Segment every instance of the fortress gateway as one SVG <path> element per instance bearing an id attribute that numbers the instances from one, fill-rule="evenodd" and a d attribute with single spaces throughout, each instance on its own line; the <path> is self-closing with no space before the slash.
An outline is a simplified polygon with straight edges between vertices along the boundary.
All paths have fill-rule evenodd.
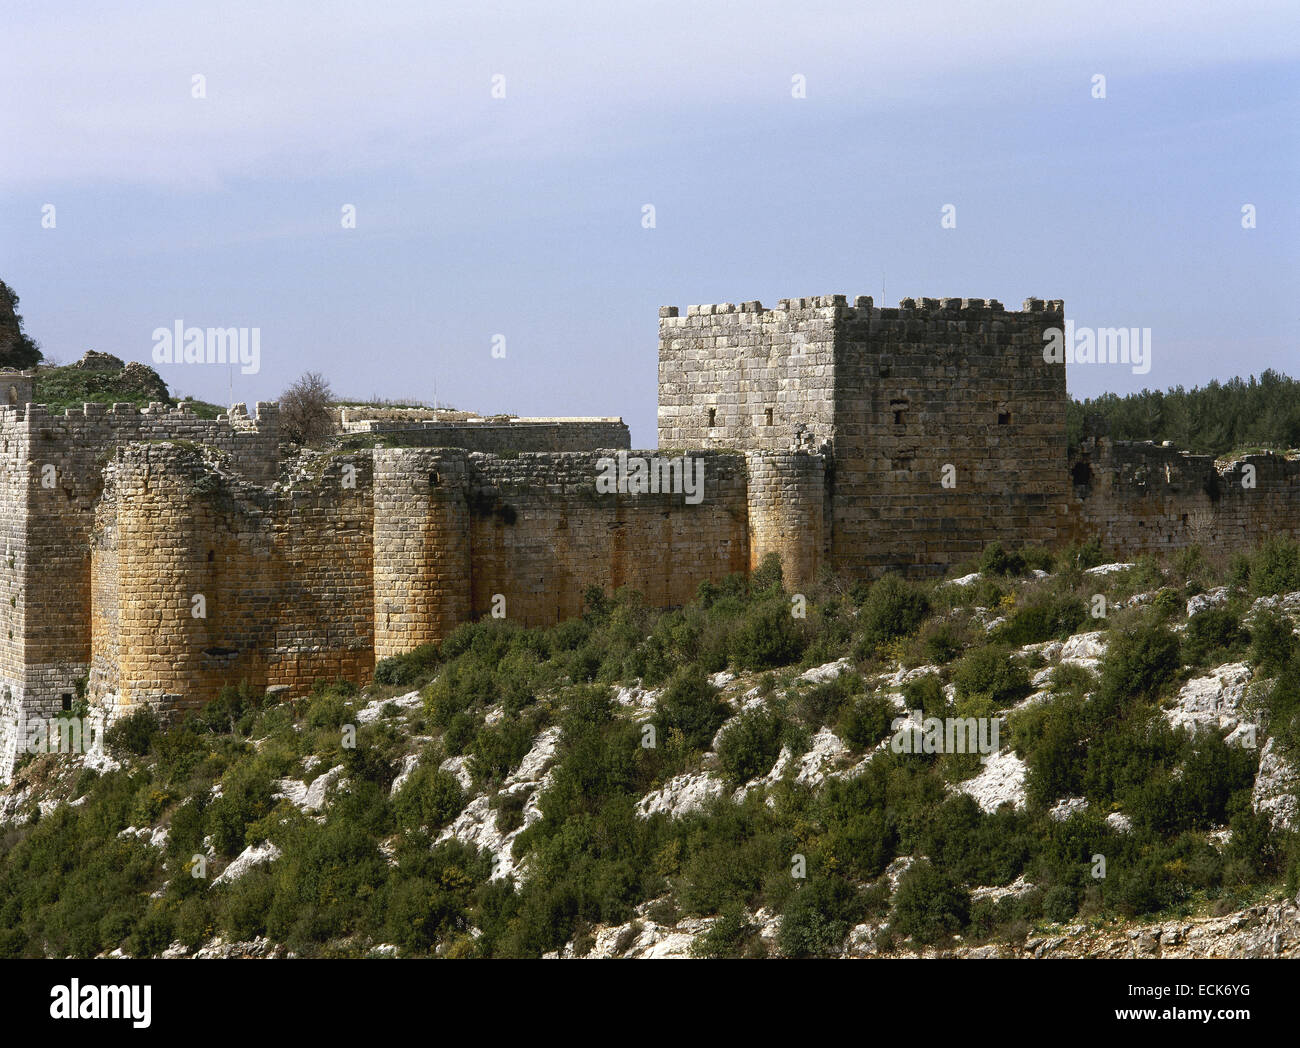
<path id="1" fill-rule="evenodd" d="M 205 703 L 227 682 L 304 691 L 318 678 L 368 679 L 377 659 L 401 653 L 489 612 L 500 594 L 508 618 L 533 626 L 579 614 L 585 588 L 633 586 L 655 605 L 684 604 L 702 581 L 753 568 L 768 552 L 780 555 L 789 587 L 807 587 L 823 569 L 848 576 L 935 575 L 990 543 L 1056 545 L 1094 535 L 1120 557 L 1196 544 L 1229 551 L 1272 534 L 1300 532 L 1300 462 L 1266 454 L 1218 470 L 1211 459 L 1163 447 L 1090 438 L 1068 458 L 1065 366 L 1043 361 L 1044 331 L 1064 324 L 1063 302 L 1029 299 L 1019 312 L 979 299 L 905 299 L 896 310 L 834 295 L 782 301 L 772 310 L 755 302 L 660 309 L 658 450 L 634 453 L 645 459 L 688 456 L 703 478 L 702 498 L 679 491 L 598 491 L 603 461 L 629 446 L 621 419 L 523 419 L 413 410 L 342 411 L 337 426 L 356 450 L 300 453 L 282 461 L 276 405 L 263 403 L 206 421 L 180 408 L 94 405 L 55 416 L 31 401 L 32 373 L 0 374 L 0 531 L 0 779 L 12 773 L 22 722 L 58 716 L 82 695 L 106 721 L 145 702 L 164 714 Z"/>

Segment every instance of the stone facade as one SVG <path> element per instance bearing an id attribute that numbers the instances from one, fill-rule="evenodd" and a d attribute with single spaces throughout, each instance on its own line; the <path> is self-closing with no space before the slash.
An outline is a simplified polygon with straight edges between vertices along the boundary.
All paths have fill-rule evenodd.
<path id="1" fill-rule="evenodd" d="M 92 405 L 56 416 L 31 402 L 31 373 L 0 373 L 0 778 L 12 769 L 21 721 L 55 716 L 83 694 L 107 720 L 145 703 L 166 714 L 207 702 L 227 683 L 305 691 L 318 679 L 368 679 L 377 660 L 441 639 L 461 623 L 496 614 L 527 625 L 550 625 L 581 612 L 585 589 L 632 587 L 656 607 L 685 604 L 701 582 L 750 569 L 775 552 L 792 590 L 809 587 L 823 572 L 868 579 L 888 570 L 933 577 L 994 541 L 1051 546 L 1095 536 L 1121 557 L 1199 544 L 1210 551 L 1234 550 L 1274 534 L 1300 534 L 1300 461 L 1260 455 L 1226 467 L 1170 448 L 1089 438 L 1070 458 L 1065 431 L 1065 367 L 1043 361 L 1044 332 L 1065 322 L 1063 302 L 1029 299 L 1018 312 L 980 299 L 904 299 L 896 309 L 835 295 L 761 303 L 660 310 L 658 451 L 632 452 L 620 419 L 527 419 L 415 408 L 341 408 L 336 419 L 342 449 L 281 460 L 277 407 L 265 403 L 206 421 L 181 408 Z M 600 486 L 612 463 L 628 472 L 613 489 Z M 698 476 L 699 490 L 675 482 Z"/>
<path id="2" fill-rule="evenodd" d="M 1064 322 L 1062 301 L 1029 300 L 1018 313 L 983 299 L 905 299 L 896 310 L 876 308 L 870 298 L 836 295 L 781 301 L 774 310 L 755 302 L 691 307 L 683 318 L 673 306 L 660 310 L 660 446 L 727 446 L 751 449 L 815 451 L 827 460 L 822 536 L 827 564 L 838 573 L 875 575 L 889 568 L 917 575 L 937 574 L 993 541 L 1052 544 L 1063 534 L 1068 492 L 1065 368 L 1042 361 L 1043 332 Z"/>

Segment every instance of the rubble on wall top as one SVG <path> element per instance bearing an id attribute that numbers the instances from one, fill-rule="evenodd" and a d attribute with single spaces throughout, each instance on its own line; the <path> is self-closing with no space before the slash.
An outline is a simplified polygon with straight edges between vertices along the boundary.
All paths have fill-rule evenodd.
<path id="1" fill-rule="evenodd" d="M 999 300 L 978 298 L 943 298 L 916 297 L 900 299 L 899 309 L 924 312 L 957 310 L 973 311 L 1009 312 Z M 779 311 L 820 308 L 833 308 L 874 309 L 874 299 L 870 296 L 856 296 L 851 305 L 846 294 L 827 295 L 780 300 L 774 310 Z M 737 303 L 725 303 L 689 305 L 685 316 L 703 316 L 771 312 L 772 308 L 764 307 L 759 300 Z M 1024 300 L 1021 312 L 1036 313 L 1062 313 L 1064 308 L 1063 300 L 1048 300 L 1029 298 Z M 659 318 L 666 319 L 681 317 L 678 306 L 665 306 L 659 308 Z"/>
<path id="2" fill-rule="evenodd" d="M 61 412 L 51 412 L 45 403 L 29 402 L 17 405 L 0 404 L 0 411 L 17 411 L 20 417 L 52 417 L 149 416 L 168 416 L 200 419 L 191 409 L 188 401 L 182 401 L 173 406 L 157 401 L 139 407 L 131 402 L 115 402 L 110 405 L 102 402 L 83 402 L 81 408 L 67 407 Z M 250 415 L 246 403 L 232 405 L 227 413 L 219 414 L 214 421 L 230 421 L 234 419 L 247 422 L 261 421 L 279 413 L 279 402 L 259 402 L 255 402 L 255 413 Z"/>

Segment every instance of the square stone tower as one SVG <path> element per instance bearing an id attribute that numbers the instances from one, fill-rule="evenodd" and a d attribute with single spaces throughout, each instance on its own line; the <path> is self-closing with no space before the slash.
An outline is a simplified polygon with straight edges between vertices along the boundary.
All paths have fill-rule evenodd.
<path id="1" fill-rule="evenodd" d="M 782 300 L 774 310 L 755 303 L 691 306 L 683 318 L 674 306 L 660 310 L 658 441 L 663 448 L 709 447 L 821 453 L 827 457 L 823 534 L 807 541 L 822 543 L 831 570 L 854 577 L 873 577 L 890 570 L 917 576 L 938 574 L 997 539 L 1012 546 L 1055 543 L 1064 533 L 1068 503 L 1065 366 L 1043 361 L 1044 331 L 1064 324 L 1063 302 L 1029 299 L 1019 312 L 982 299 L 904 299 L 896 309 L 876 308 L 869 297 L 828 296 Z"/>

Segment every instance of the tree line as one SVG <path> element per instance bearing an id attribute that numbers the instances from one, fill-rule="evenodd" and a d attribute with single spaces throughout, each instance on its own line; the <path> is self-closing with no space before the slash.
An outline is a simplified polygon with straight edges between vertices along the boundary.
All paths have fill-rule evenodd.
<path id="1" fill-rule="evenodd" d="M 1268 448 L 1281 451 L 1300 446 L 1300 382 L 1269 368 L 1258 377 L 1234 378 L 1226 382 L 1212 381 L 1202 387 L 1174 387 L 1166 391 L 1148 390 L 1122 396 L 1108 393 L 1094 399 L 1070 400 L 1067 410 L 1067 429 L 1072 449 L 1086 435 L 1101 433 L 1117 440 L 1170 441 L 1182 450 L 1217 456 L 1247 448 Z"/>

